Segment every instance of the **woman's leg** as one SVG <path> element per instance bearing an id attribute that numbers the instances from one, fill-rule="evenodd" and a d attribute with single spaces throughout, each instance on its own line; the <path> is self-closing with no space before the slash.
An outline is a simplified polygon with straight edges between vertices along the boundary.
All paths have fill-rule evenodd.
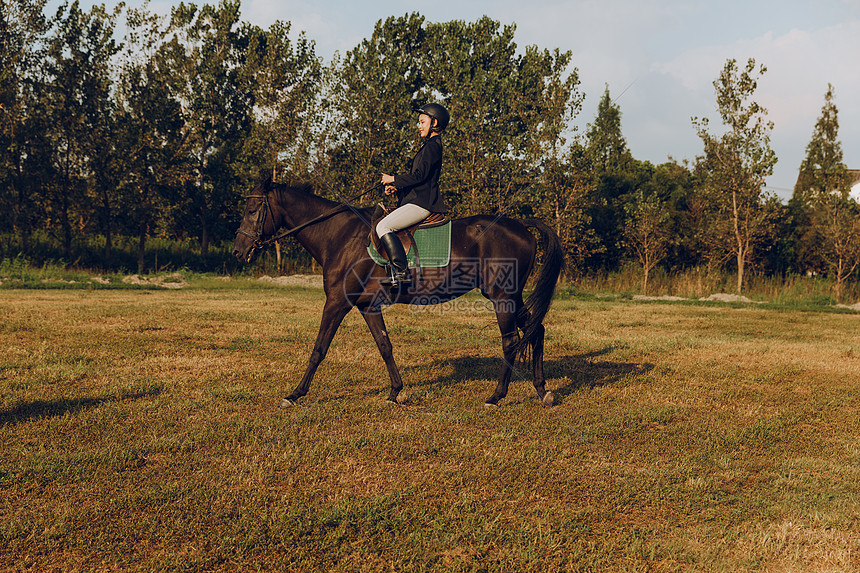
<path id="1" fill-rule="evenodd" d="M 408 269 L 407 255 L 401 242 L 395 232 L 421 222 L 431 213 L 425 209 L 414 204 L 406 204 L 396 209 L 378 222 L 376 229 L 381 243 L 387 252 L 391 263 L 391 279 L 382 282 L 393 286 L 403 286 L 411 283 L 411 276 Z"/>
<path id="2" fill-rule="evenodd" d="M 419 223 L 431 214 L 429 211 L 417 205 L 411 204 L 406 204 L 397 208 L 383 218 L 378 222 L 376 227 L 377 233 L 380 238 L 391 232 L 395 232 Z"/>

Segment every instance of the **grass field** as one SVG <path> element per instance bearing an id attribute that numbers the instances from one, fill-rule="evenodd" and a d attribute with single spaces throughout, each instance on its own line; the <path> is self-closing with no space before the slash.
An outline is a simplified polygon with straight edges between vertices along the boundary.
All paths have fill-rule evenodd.
<path id="1" fill-rule="evenodd" d="M 860 567 L 860 314 L 735 305 L 557 298 L 547 320 L 547 387 L 557 395 L 554 409 L 542 409 L 522 368 L 499 410 L 483 409 L 500 365 L 498 328 L 478 297 L 468 297 L 459 307 L 420 311 L 391 307 L 385 315 L 406 386 L 399 406 L 386 406 L 388 375 L 362 320 L 355 312 L 346 318 L 307 398 L 291 410 L 275 407 L 301 376 L 315 335 L 324 295 L 317 289 L 244 287 L 234 284 L 177 290 L 0 290 L 0 571 L 849 571 Z"/>

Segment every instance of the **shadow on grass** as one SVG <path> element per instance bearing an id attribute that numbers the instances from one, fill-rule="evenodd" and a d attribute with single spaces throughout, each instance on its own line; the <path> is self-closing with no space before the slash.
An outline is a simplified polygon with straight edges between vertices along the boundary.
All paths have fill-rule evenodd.
<path id="1" fill-rule="evenodd" d="M 561 381 L 566 383 L 560 387 L 554 387 L 549 383 L 547 389 L 554 393 L 557 405 L 568 396 L 583 388 L 593 388 L 612 384 L 630 375 L 642 375 L 652 370 L 655 366 L 649 363 L 643 364 L 627 362 L 615 362 L 595 359 L 610 353 L 613 348 L 607 347 L 600 350 L 576 355 L 545 359 L 544 370 L 546 381 Z M 453 372 L 434 378 L 411 384 L 419 386 L 437 385 L 442 387 L 454 385 L 465 379 L 493 379 L 493 386 L 487 389 L 491 393 L 502 367 L 502 357 L 460 357 L 440 364 L 453 368 Z M 531 384 L 533 380 L 530 365 L 517 362 L 511 382 L 525 381 Z"/>
<path id="2" fill-rule="evenodd" d="M 0 410 L 0 426 L 22 423 L 30 420 L 57 417 L 93 408 L 107 402 L 133 400 L 156 395 L 161 392 L 160 388 L 153 388 L 147 390 L 134 393 L 107 396 L 99 398 L 82 398 L 50 400 L 51 401 L 39 400 L 22 404 L 10 410 Z"/>
<path id="3" fill-rule="evenodd" d="M 611 346 L 597 351 L 554 359 L 545 362 L 545 376 L 547 380 L 554 380 L 561 379 L 567 383 L 559 388 L 547 388 L 555 394 L 556 404 L 560 404 L 566 397 L 584 388 L 591 388 L 600 387 L 616 383 L 620 380 L 632 375 L 642 375 L 654 369 L 655 365 L 650 363 L 618 362 L 594 359 L 612 352 Z"/>

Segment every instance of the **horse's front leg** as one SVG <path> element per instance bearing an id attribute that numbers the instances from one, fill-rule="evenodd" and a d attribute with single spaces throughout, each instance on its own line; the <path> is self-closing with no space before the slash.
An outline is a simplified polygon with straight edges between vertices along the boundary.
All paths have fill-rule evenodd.
<path id="1" fill-rule="evenodd" d="M 326 302 L 323 311 L 319 332 L 312 351 L 307 368 L 300 382 L 294 391 L 281 402 L 281 407 L 288 407 L 292 405 L 300 398 L 307 394 L 312 380 L 319 365 L 325 357 L 334 336 L 342 321 L 352 307 L 344 300 L 333 300 L 329 298 Z"/>
<path id="2" fill-rule="evenodd" d="M 360 311 L 367 324 L 387 368 L 391 384 L 390 392 L 387 402 L 396 404 L 398 395 L 402 389 L 403 385 L 399 370 L 393 357 L 393 348 L 386 330 L 381 310 L 378 308 L 366 308 Z"/>

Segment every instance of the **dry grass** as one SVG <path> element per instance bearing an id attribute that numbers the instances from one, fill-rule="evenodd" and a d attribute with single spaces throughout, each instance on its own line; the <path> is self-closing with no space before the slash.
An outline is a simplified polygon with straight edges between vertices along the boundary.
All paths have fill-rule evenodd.
<path id="1" fill-rule="evenodd" d="M 177 291 L 0 291 L 0 569 L 30 571 L 190 570 L 397 571 L 843 571 L 860 569 L 860 450 L 857 381 L 860 377 L 860 315 L 707 305 L 557 300 L 548 318 L 547 373 L 559 403 L 551 411 L 541 408 L 523 371 L 498 411 L 483 410 L 499 366 L 498 329 L 480 304 L 440 313 L 393 307 L 385 314 L 406 385 L 400 407 L 386 407 L 387 374 L 360 316 L 348 316 L 306 400 L 291 410 L 274 407 L 300 377 L 315 335 L 323 295 L 315 290 L 230 288 Z"/>

